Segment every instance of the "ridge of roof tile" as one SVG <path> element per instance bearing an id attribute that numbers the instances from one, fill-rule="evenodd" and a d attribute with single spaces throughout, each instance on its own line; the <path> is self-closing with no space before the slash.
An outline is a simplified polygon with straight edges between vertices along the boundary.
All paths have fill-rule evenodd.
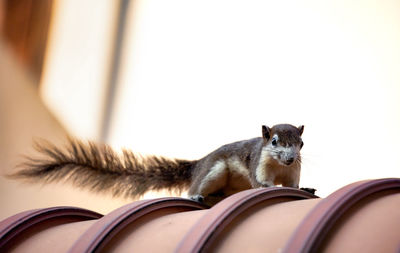
<path id="1" fill-rule="evenodd" d="M 222 232 L 225 227 L 241 213 L 253 207 L 258 204 L 278 198 L 287 198 L 293 200 L 316 198 L 318 197 L 310 193 L 298 189 L 286 187 L 271 187 L 267 188 L 262 188 L 246 190 L 235 194 L 223 200 L 211 208 L 192 228 L 181 241 L 176 250 L 177 253 L 192 252 L 207 252 L 208 248 L 212 245 L 217 235 Z"/>
<path id="2" fill-rule="evenodd" d="M 171 197 L 164 198 L 160 198 L 148 200 L 142 200 L 131 203 L 121 207 L 102 217 L 87 230 L 75 243 L 70 249 L 69 252 L 96 252 L 101 251 L 112 238 L 120 231 L 127 226 L 146 215 L 162 209 L 171 208 L 176 208 L 175 212 L 206 209 L 207 207 L 197 202 L 188 199 Z"/>
<path id="3" fill-rule="evenodd" d="M 395 192 L 400 193 L 400 179 L 394 178 L 383 178 L 385 179 L 368 180 L 356 182 L 341 188 L 328 196 L 317 204 L 308 214 L 293 233 L 282 252 L 284 253 L 305 252 L 319 252 L 318 250 L 326 236 L 335 223 L 342 217 L 344 213 L 357 203 L 369 196 L 378 192 L 394 190 Z"/>
<path id="4" fill-rule="evenodd" d="M 30 210 L 19 213 L 9 217 L 0 222 L 0 251 L 2 251 L 1 249 L 7 248 L 9 243 L 26 231 L 41 223 L 47 222 L 47 221 L 64 217 L 73 217 L 75 221 L 79 220 L 81 221 L 101 218 L 103 216 L 96 212 L 82 208 L 65 206 L 57 206 L 59 207 L 54 207 L 39 209 Z"/>
<path id="5" fill-rule="evenodd" d="M 182 252 L 205 252 L 218 246 L 223 251 L 229 251 L 230 243 L 239 243 L 229 231 L 236 230 L 236 236 L 250 228 L 251 232 L 262 231 L 274 236 L 274 221 L 267 216 L 272 227 L 266 227 L 262 230 L 256 229 L 258 224 L 254 223 L 255 213 L 272 215 L 280 213 L 292 212 L 294 206 L 302 211 L 296 216 L 291 216 L 290 223 L 281 228 L 283 233 L 277 233 L 280 239 L 273 245 L 265 241 L 272 249 L 283 249 L 284 253 L 301 252 L 317 252 L 326 246 L 336 248 L 338 241 L 343 250 L 354 246 L 354 240 L 343 243 L 343 231 L 349 239 L 356 234 L 366 234 L 371 237 L 378 235 L 381 241 L 374 249 L 387 248 L 385 244 L 391 244 L 389 249 L 400 246 L 395 245 L 398 222 L 391 221 L 387 219 L 397 219 L 400 215 L 397 211 L 397 206 L 400 201 L 400 178 L 385 178 L 358 182 L 345 186 L 322 199 L 310 193 L 298 189 L 283 187 L 260 188 L 243 191 L 228 197 L 209 209 L 204 205 L 188 199 L 172 197 L 136 201 L 118 208 L 106 215 L 75 207 L 53 207 L 26 211 L 10 217 L 0 222 L 0 252 L 4 252 L 11 247 L 27 249 L 37 249 L 45 247 L 55 247 L 57 243 L 64 243 L 59 249 L 63 251 L 69 249 L 69 252 L 96 252 L 117 246 L 128 250 L 141 244 L 140 250 L 144 250 L 151 241 L 152 230 L 158 230 L 157 238 L 163 240 L 163 233 L 169 233 L 179 228 L 181 233 L 174 234 L 174 238 L 166 237 L 164 242 L 151 246 L 155 249 L 163 247 L 169 251 Z M 56 239 L 67 231 L 78 231 L 68 240 Z M 256 237 L 254 241 L 260 250 L 267 246 L 261 237 Z M 43 244 L 39 238 L 45 238 L 51 235 L 53 239 L 52 244 Z M 380 230 L 366 231 L 364 227 L 375 223 Z M 254 227 L 236 226 L 237 222 L 247 222 Z M 190 222 L 175 222 L 183 217 L 190 218 Z M 349 225 L 342 227 L 347 222 L 358 225 L 356 229 Z M 288 221 L 281 215 L 277 224 Z M 24 236 L 40 233 L 39 237 L 28 238 Z M 374 218 L 383 212 L 389 214 L 378 219 Z M 134 238 L 139 234 L 144 237 L 138 241 Z M 137 226 L 141 224 L 147 229 L 141 230 Z M 253 223 L 249 222 L 252 216 Z"/>

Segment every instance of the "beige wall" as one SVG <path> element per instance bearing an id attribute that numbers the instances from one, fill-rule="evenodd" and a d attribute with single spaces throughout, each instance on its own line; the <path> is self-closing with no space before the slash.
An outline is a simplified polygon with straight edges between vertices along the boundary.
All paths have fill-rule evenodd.
<path id="1" fill-rule="evenodd" d="M 44 186 L 23 184 L 22 182 L 8 179 L 5 175 L 12 172 L 23 159 L 22 155 L 30 154 L 34 155 L 32 148 L 32 141 L 41 138 L 57 143 L 63 143 L 66 132 L 60 124 L 49 112 L 40 99 L 35 86 L 31 82 L 30 76 L 26 73 L 22 66 L 18 64 L 11 51 L 0 38 L 0 204 L 0 220 L 21 211 L 52 206 L 79 206 L 105 213 L 127 202 L 127 200 L 117 200 L 107 196 L 99 196 L 75 189 L 69 184 L 53 184 Z"/>
<path id="2" fill-rule="evenodd" d="M 43 78 L 41 84 L 41 96 L 51 112 L 63 123 L 67 130 L 79 137 L 93 139 L 99 138 L 102 117 L 103 103 L 109 70 L 117 8 L 118 1 L 98 0 L 89 0 L 85 1 L 75 0 L 55 0 L 53 8 L 53 12 L 45 61 Z"/>

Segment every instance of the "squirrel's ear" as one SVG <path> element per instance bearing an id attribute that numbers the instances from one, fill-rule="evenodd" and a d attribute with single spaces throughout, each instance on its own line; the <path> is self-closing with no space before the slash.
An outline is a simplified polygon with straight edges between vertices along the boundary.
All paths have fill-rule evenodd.
<path id="1" fill-rule="evenodd" d="M 267 140 L 269 140 L 270 136 L 270 128 L 264 125 L 262 127 L 262 137 Z"/>
<path id="2" fill-rule="evenodd" d="M 304 130 L 304 125 L 302 125 L 298 127 L 299 133 L 300 131 L 300 136 L 301 136 Z"/>

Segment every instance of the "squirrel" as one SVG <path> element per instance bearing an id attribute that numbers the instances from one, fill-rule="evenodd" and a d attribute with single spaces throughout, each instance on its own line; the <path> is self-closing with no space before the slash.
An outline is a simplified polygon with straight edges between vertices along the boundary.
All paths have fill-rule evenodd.
<path id="1" fill-rule="evenodd" d="M 15 178 L 24 178 L 32 181 L 53 182 L 68 179 L 77 186 L 83 188 L 88 188 L 96 192 L 112 192 L 113 196 L 120 195 L 138 198 L 148 191 L 165 189 L 179 193 L 188 189 L 188 198 L 212 206 L 228 196 L 247 189 L 280 185 L 290 187 L 299 188 L 301 161 L 300 151 L 303 146 L 302 135 L 305 126 L 296 127 L 288 124 L 280 124 L 272 127 L 262 126 L 262 136 L 229 144 L 224 145 L 199 160 L 172 159 L 158 156 L 141 156 L 123 148 L 121 155 L 105 144 L 85 143 L 71 137 L 65 150 L 47 142 L 40 144 L 36 143 L 35 149 L 46 156 L 40 159 L 27 157 L 27 161 L 18 166 L 24 168 L 9 176 Z M 309 188 L 300 188 L 314 194 L 316 189 Z"/>

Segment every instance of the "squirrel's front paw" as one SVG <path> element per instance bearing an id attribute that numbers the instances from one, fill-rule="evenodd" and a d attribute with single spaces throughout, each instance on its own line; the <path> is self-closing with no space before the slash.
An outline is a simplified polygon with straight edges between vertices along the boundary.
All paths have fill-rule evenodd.
<path id="1" fill-rule="evenodd" d="M 265 181 L 261 183 L 261 187 L 263 188 L 276 186 L 271 182 L 267 181 L 266 181 Z"/>
<path id="2" fill-rule="evenodd" d="M 192 195 L 194 196 L 190 196 L 189 198 L 194 201 L 201 203 L 204 203 L 204 197 L 201 195 Z"/>
<path id="3" fill-rule="evenodd" d="M 307 192 L 308 192 L 312 194 L 315 194 L 316 190 L 317 189 L 311 188 L 301 188 L 299 189 Z"/>

